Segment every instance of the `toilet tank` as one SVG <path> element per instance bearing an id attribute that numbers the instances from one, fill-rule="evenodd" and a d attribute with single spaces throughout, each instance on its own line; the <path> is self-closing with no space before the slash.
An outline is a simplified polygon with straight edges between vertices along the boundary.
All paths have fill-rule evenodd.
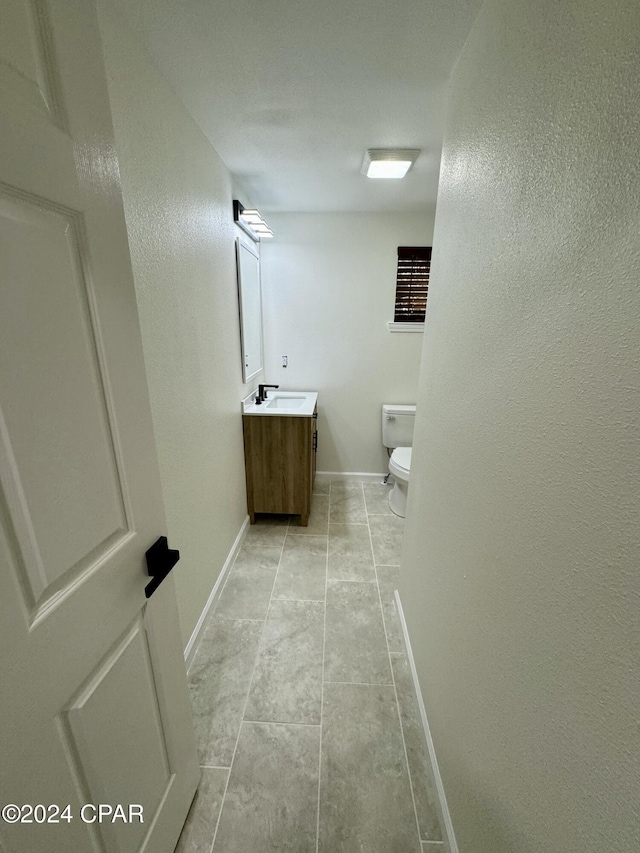
<path id="1" fill-rule="evenodd" d="M 389 448 L 406 447 L 412 446 L 416 405 L 406 405 L 384 404 L 382 408 L 382 433 L 383 445 Z"/>

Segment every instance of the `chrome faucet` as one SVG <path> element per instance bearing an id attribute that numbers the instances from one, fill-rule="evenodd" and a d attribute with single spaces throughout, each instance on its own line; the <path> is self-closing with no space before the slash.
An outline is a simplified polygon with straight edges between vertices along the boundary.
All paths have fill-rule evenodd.
<path id="1" fill-rule="evenodd" d="M 267 394 L 266 389 L 271 388 L 275 389 L 279 388 L 279 385 L 273 385 L 259 384 L 258 389 L 258 393 L 255 400 L 256 405 L 261 405 L 267 398 Z"/>

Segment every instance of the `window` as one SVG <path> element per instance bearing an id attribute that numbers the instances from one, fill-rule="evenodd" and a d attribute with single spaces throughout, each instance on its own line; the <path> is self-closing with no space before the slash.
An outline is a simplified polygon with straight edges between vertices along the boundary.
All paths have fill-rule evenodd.
<path id="1" fill-rule="evenodd" d="M 398 247 L 398 257 L 394 319 L 394 323 L 424 323 L 428 291 L 431 255 L 432 247 Z"/>

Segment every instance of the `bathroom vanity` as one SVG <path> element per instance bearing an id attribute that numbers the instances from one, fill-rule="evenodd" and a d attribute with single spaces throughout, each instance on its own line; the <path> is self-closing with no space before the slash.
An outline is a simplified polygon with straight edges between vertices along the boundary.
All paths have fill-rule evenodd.
<path id="1" fill-rule="evenodd" d="M 248 512 L 251 523 L 255 523 L 255 513 L 265 513 L 301 515 L 301 526 L 307 526 L 311 507 L 311 497 L 316 468 L 317 436 L 317 392 L 284 392 L 270 392 L 263 404 L 257 404 L 252 397 L 243 402 L 243 428 Z"/>

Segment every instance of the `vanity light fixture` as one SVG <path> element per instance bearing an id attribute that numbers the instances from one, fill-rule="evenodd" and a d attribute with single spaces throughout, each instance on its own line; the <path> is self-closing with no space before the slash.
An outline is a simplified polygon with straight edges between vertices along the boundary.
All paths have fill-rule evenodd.
<path id="1" fill-rule="evenodd" d="M 255 240 L 273 237 L 273 232 L 268 226 L 266 222 L 256 209 L 246 209 L 239 201 L 234 199 L 233 204 L 234 221 L 251 237 Z"/>
<path id="2" fill-rule="evenodd" d="M 392 148 L 390 149 L 367 149 L 361 171 L 369 178 L 386 179 L 399 179 L 404 177 L 420 153 L 420 149 L 406 149 Z"/>

